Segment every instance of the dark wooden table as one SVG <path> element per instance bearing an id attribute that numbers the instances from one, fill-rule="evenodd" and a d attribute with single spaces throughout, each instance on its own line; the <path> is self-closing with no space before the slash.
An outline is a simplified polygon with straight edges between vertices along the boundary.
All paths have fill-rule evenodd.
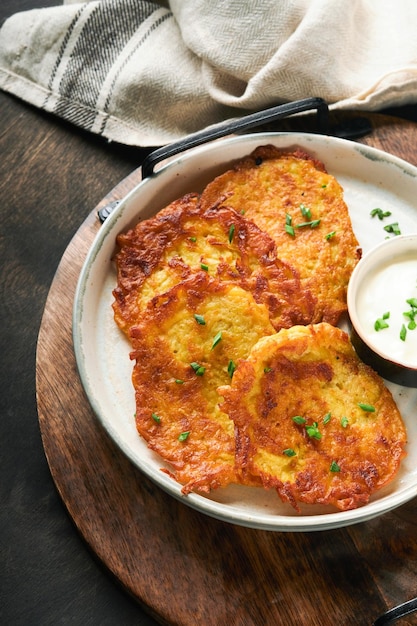
<path id="1" fill-rule="evenodd" d="M 146 151 L 106 143 L 0 92 L 1 300 L 1 402 L 0 451 L 1 467 L 0 498 L 0 622 L 8 625 L 51 624 L 149 625 L 158 623 L 148 614 L 167 624 L 169 615 L 151 604 L 156 591 L 145 591 L 143 583 L 152 567 L 143 557 L 150 555 L 148 548 L 139 555 L 135 573 L 143 571 L 143 580 L 131 588 L 95 556 L 94 541 L 85 542 L 73 522 L 80 528 L 80 515 L 68 514 L 53 482 L 42 443 L 41 429 L 45 438 L 45 422 L 39 427 L 35 390 L 36 348 L 41 319 L 52 280 L 69 243 L 105 196 L 111 195 L 122 180 L 132 181 Z M 241 570 L 231 565 L 221 573 L 230 576 L 222 582 L 234 592 L 254 570 L 259 576 L 277 576 L 277 592 L 274 602 L 293 600 L 293 607 L 282 609 L 283 621 L 279 623 L 272 607 L 270 623 L 265 616 L 251 616 L 250 596 L 218 624 L 319 624 L 370 625 L 380 612 L 417 594 L 417 500 L 413 500 L 395 511 L 370 522 L 347 529 L 314 534 L 276 535 L 277 572 L 266 572 L 252 551 L 242 557 Z M 403 117 L 373 116 L 374 132 L 366 141 L 417 164 L 417 108 L 405 107 L 383 113 Z M 209 521 L 210 532 L 218 532 L 219 542 L 244 545 L 257 532 Z M 8 1 L 0 7 L 0 19 L 18 10 L 56 2 Z M 312 564 L 323 578 L 316 586 L 321 595 L 305 586 L 310 576 L 305 566 L 314 557 L 321 565 Z M 294 569 L 288 572 L 287 588 L 277 560 L 292 560 L 286 550 L 294 550 Z M 201 516 L 169 502 L 166 508 L 184 518 L 189 515 L 204 528 Z M 169 601 L 187 607 L 187 597 L 175 595 L 175 575 Z M 207 600 L 214 604 L 213 591 L 220 582 L 213 579 L 213 588 L 207 587 Z M 268 533 L 256 534 L 261 546 L 270 540 Z M 417 616 L 410 616 L 400 624 L 417 624 Z M 177 563 L 192 564 L 186 553 Z M 311 606 L 317 607 L 310 617 L 306 609 Z M 326 607 L 332 606 L 333 615 L 326 615 Z M 322 610 L 324 622 L 316 616 Z M 262 593 L 253 583 L 254 593 Z M 169 496 L 155 495 L 161 501 Z M 207 571 L 206 581 L 214 574 Z M 148 602 L 145 608 L 137 601 Z M 41 412 L 45 421 L 45 405 Z"/>

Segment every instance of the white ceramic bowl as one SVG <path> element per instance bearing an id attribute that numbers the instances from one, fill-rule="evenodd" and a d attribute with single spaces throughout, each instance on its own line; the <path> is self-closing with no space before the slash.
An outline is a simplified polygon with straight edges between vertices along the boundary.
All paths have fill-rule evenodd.
<path id="1" fill-rule="evenodd" d="M 399 235 L 384 241 L 366 253 L 356 267 L 350 279 L 347 298 L 349 314 L 352 325 L 352 342 L 361 359 L 370 365 L 386 379 L 399 384 L 417 388 L 417 233 L 408 235 Z"/>

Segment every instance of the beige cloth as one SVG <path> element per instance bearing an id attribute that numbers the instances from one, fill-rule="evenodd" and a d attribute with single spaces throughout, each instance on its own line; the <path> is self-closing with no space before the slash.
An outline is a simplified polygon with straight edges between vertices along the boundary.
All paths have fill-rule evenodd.
<path id="1" fill-rule="evenodd" d="M 77 3 L 71 0 L 59 6 L 16 14 L 5 21 L 0 31 L 0 88 L 92 132 L 121 143 L 144 146 L 165 144 L 212 124 L 280 103 L 312 96 L 322 97 L 334 108 L 377 110 L 384 107 L 417 102 L 417 0 L 172 0 L 163 3 L 144 0 L 97 0 Z"/>

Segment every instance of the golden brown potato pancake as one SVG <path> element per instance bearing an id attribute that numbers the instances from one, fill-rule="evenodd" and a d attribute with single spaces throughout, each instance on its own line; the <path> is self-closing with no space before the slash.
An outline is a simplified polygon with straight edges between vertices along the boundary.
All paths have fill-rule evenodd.
<path id="1" fill-rule="evenodd" d="M 133 379 L 136 395 L 136 424 L 138 430 L 150 447 L 172 466 L 174 478 L 184 485 L 183 492 L 188 493 L 192 490 L 205 491 L 239 481 L 235 471 L 235 446 L 233 421 L 219 408 L 218 387 L 227 383 L 237 362 L 248 355 L 251 348 L 261 337 L 274 332 L 266 306 L 256 303 L 250 292 L 230 283 L 223 283 L 201 271 L 195 273 L 163 294 L 152 299 L 144 311 L 138 324 L 131 329 L 134 365 Z"/>
<path id="2" fill-rule="evenodd" d="M 116 257 L 118 273 L 118 285 L 114 292 L 114 310 L 117 323 L 127 333 L 140 317 L 141 312 L 152 297 L 165 292 L 194 272 L 204 268 L 210 276 L 239 285 L 253 294 L 257 302 L 264 303 L 268 306 L 271 319 L 276 329 L 309 322 L 316 305 L 315 301 L 308 290 L 302 290 L 298 274 L 289 263 L 285 263 L 277 258 L 275 244 L 269 235 L 231 208 L 223 207 L 200 209 L 197 194 L 190 194 L 172 203 L 154 217 L 138 224 L 134 228 L 118 237 L 119 252 Z"/>
<path id="3" fill-rule="evenodd" d="M 379 376 L 359 360 L 345 332 L 326 323 L 316 325 L 298 326 L 261 339 L 253 348 L 248 358 L 239 365 L 230 385 L 218 390 L 224 397 L 222 408 L 236 423 L 237 462 L 244 474 L 259 476 L 264 486 L 276 489 L 281 499 L 298 509 L 298 503 L 334 505 L 343 511 L 367 503 L 371 495 L 394 477 L 405 454 L 406 432 L 400 414 L 390 393 Z"/>
<path id="4" fill-rule="evenodd" d="M 346 297 L 347 285 L 352 271 L 360 256 L 357 240 L 353 232 L 348 210 L 343 198 L 343 190 L 335 178 L 326 172 L 324 165 L 301 151 L 287 153 L 270 145 L 259 147 L 249 156 L 236 163 L 234 167 L 211 182 L 202 193 L 201 202 L 203 208 L 219 204 L 225 204 L 243 212 L 246 217 L 253 221 L 273 238 L 277 246 L 277 253 L 280 259 L 293 265 L 299 273 L 303 289 L 311 292 L 315 296 L 316 304 L 310 323 L 325 321 L 335 325 L 346 308 Z"/>

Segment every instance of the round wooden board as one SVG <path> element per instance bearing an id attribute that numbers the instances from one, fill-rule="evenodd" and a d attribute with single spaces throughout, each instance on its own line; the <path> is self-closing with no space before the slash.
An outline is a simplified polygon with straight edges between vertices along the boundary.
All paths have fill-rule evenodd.
<path id="1" fill-rule="evenodd" d="M 88 250 L 99 227 L 96 210 L 112 200 L 120 199 L 142 179 L 138 168 L 106 197 L 81 226 L 68 247 L 57 270 L 47 301 L 39 335 L 37 355 L 37 396 L 40 425 L 44 448 L 55 484 L 69 513 L 88 545 L 122 585 L 161 623 L 189 625 L 289 625 L 368 624 L 389 606 L 413 595 L 414 564 L 417 551 L 417 506 L 416 499 L 383 517 L 348 528 L 317 533 L 277 533 L 247 529 L 208 518 L 165 494 L 130 463 L 104 432 L 91 409 L 78 377 L 72 343 L 72 306 L 78 276 Z M 416 164 L 417 126 L 404 120 L 378 115 L 369 115 L 375 131 L 362 142 L 392 153 Z M 384 572 L 383 564 L 388 562 L 395 568 L 396 584 L 401 587 L 401 598 L 397 596 Z M 410 558 L 404 558 L 404 544 L 412 545 Z"/>

